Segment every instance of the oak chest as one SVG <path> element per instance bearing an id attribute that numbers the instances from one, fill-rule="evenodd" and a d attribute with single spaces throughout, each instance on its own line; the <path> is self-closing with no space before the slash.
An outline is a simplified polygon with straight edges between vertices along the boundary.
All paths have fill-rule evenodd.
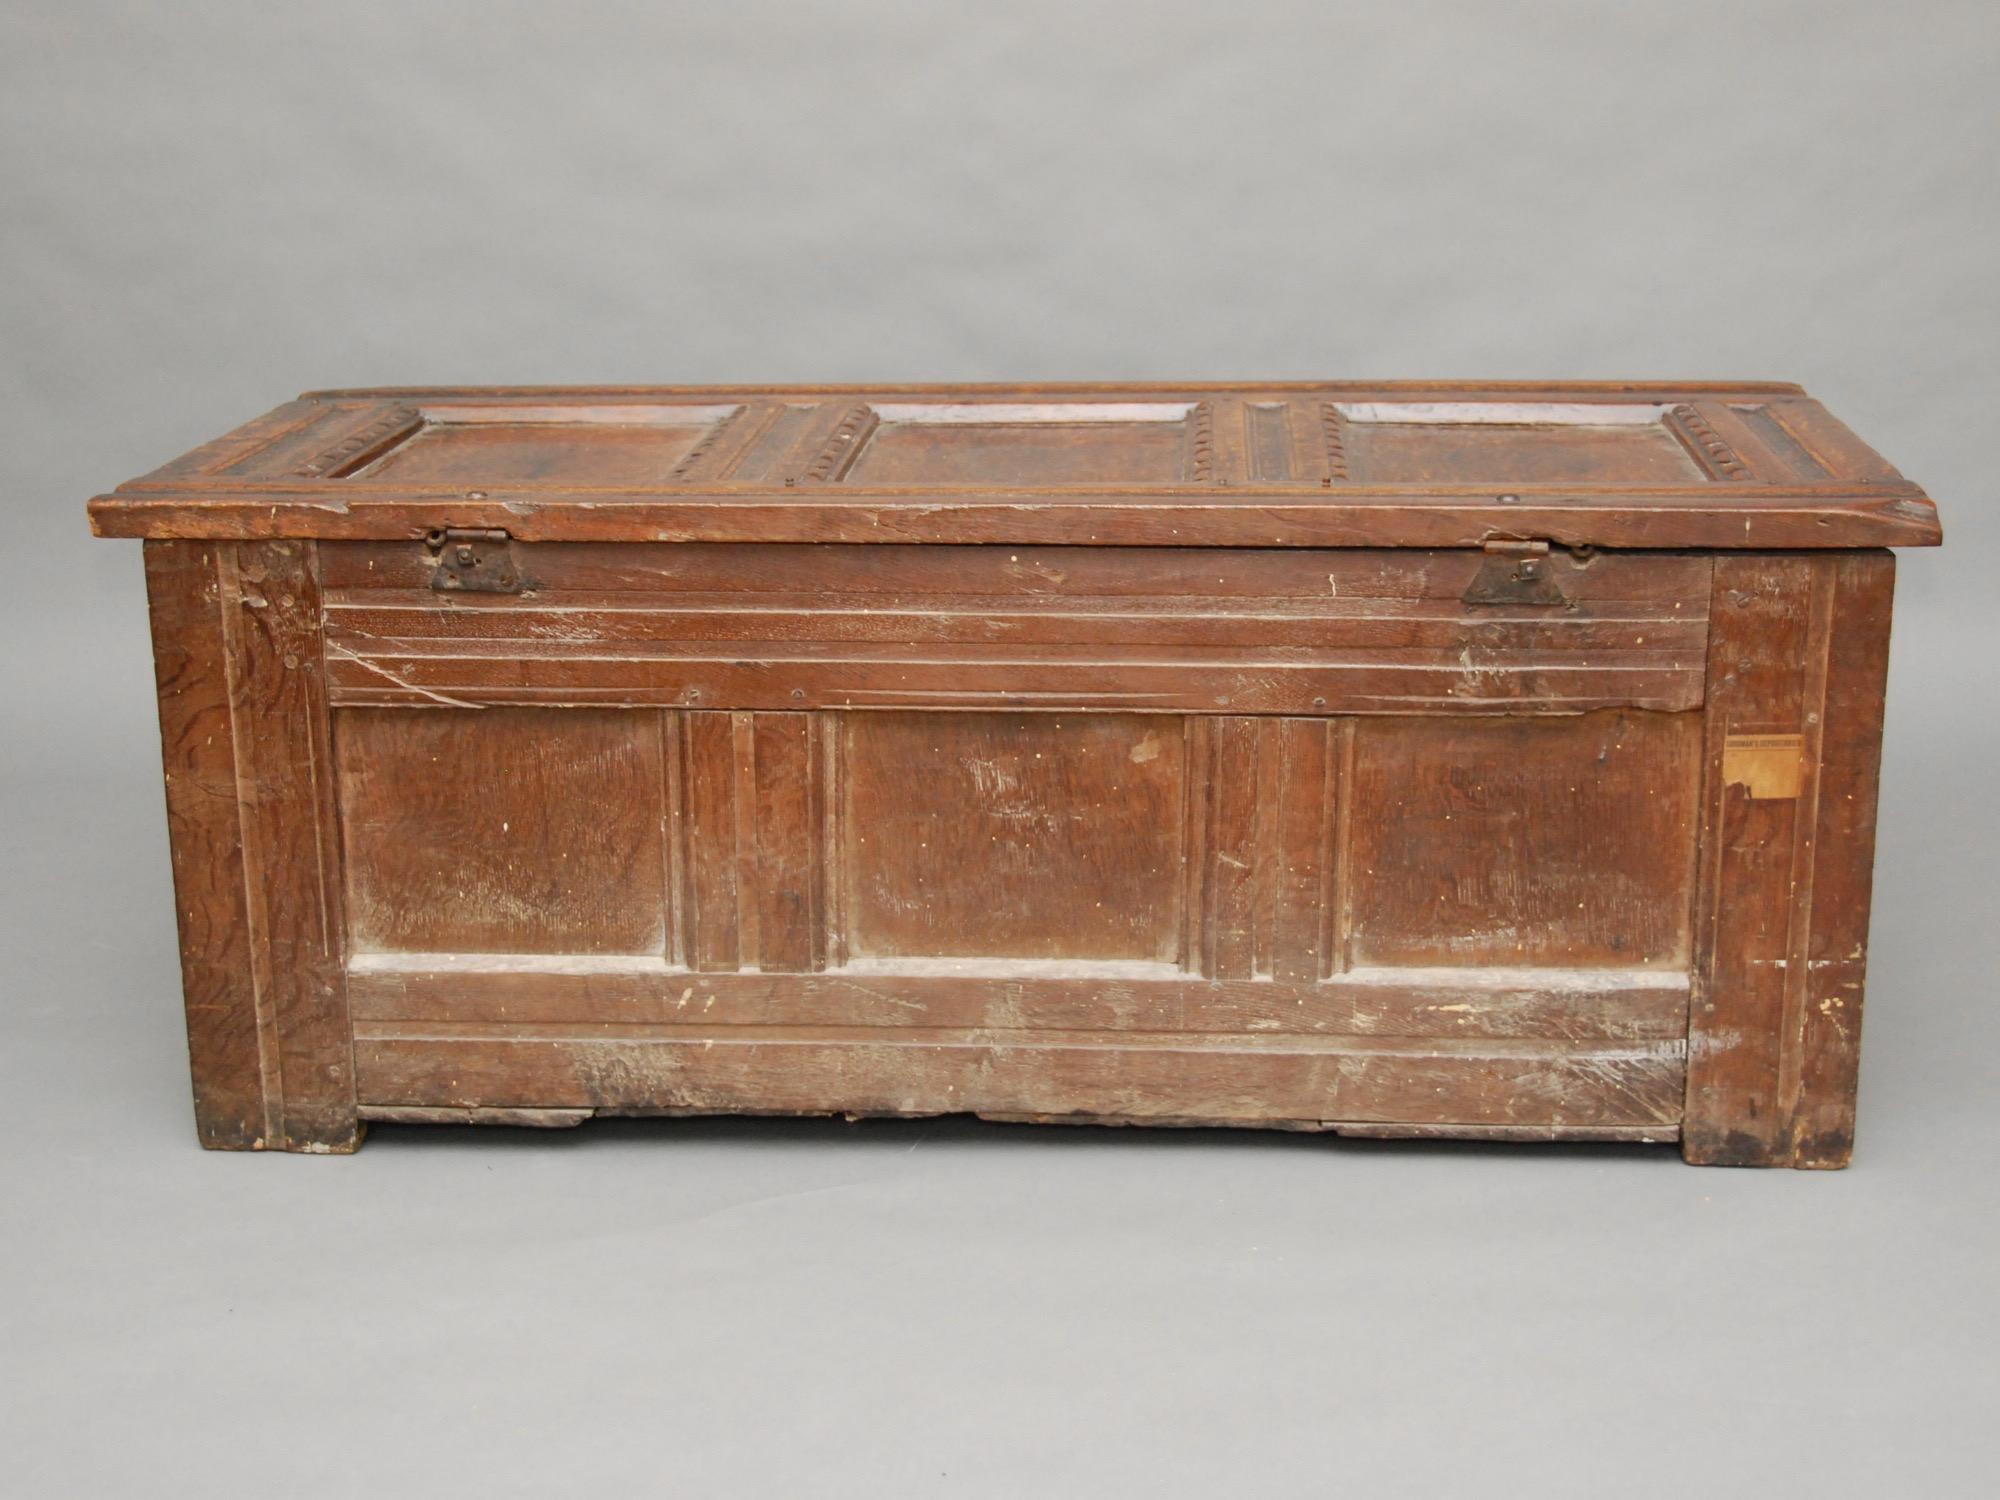
<path id="1" fill-rule="evenodd" d="M 100 535 L 145 538 L 197 1125 L 208 1147 L 350 1151 L 370 1120 L 574 1124 L 593 1114 L 821 1113 L 1266 1126 L 1361 1134 L 1679 1142 L 1693 1162 L 1841 1166 L 1851 1150 L 1894 547 L 1940 539 L 1931 501 L 1793 385 L 1296 386 L 451 389 L 322 392 L 291 402 L 92 504 Z"/>

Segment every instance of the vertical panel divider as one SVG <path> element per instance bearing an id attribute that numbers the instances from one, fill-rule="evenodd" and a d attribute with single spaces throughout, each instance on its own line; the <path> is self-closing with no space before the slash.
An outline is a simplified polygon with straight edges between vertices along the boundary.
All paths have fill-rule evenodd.
<path id="1" fill-rule="evenodd" d="M 754 863 L 753 898 L 756 910 L 757 967 L 765 972 L 808 973 L 816 968 L 821 947 L 815 917 L 819 832 L 813 813 L 815 802 L 811 739 L 812 716 L 802 710 L 752 713 L 749 763 L 754 800 L 752 821 Z"/>
<path id="2" fill-rule="evenodd" d="M 729 716 L 734 788 L 733 849 L 738 940 L 738 968 L 749 970 L 761 969 L 760 916 L 758 902 L 761 879 L 758 856 L 758 800 L 756 784 L 756 715 L 740 711 Z"/>
<path id="3" fill-rule="evenodd" d="M 1243 418 L 1249 481 L 1254 482 L 1279 483 L 1291 481 L 1295 469 L 1289 421 L 1289 407 L 1286 403 L 1245 401 L 1240 408 Z"/>
<path id="4" fill-rule="evenodd" d="M 1802 694 L 1803 778 L 1794 826 L 1791 874 L 1792 908 L 1786 958 L 1777 1089 L 1778 1112 L 1788 1126 L 1799 1108 L 1803 1062 L 1802 1038 L 1809 992 L 1816 842 L 1823 763 L 1823 743 L 1833 628 L 1834 568 L 1821 562 L 1813 571 L 1808 599 L 1808 620 Z"/>
<path id="5" fill-rule="evenodd" d="M 1212 720 L 1200 714 L 1185 717 L 1183 831 L 1183 860 L 1184 888 L 1179 966 L 1188 974 L 1207 975 L 1211 971 L 1206 882 L 1211 792 L 1210 763 L 1213 743 Z"/>
<path id="6" fill-rule="evenodd" d="M 1329 791 L 1326 819 L 1329 844 L 1323 866 L 1325 883 L 1321 910 L 1325 933 L 1321 946 L 1322 978 L 1345 972 L 1352 966 L 1351 943 L 1352 872 L 1351 867 L 1351 792 L 1355 759 L 1355 721 L 1350 717 L 1335 719 L 1327 750 Z"/>
<path id="7" fill-rule="evenodd" d="M 720 483 L 770 482 L 776 478 L 776 470 L 813 418 L 815 406 L 796 402 L 775 402 L 757 418 L 755 432 L 719 476 Z"/>
<path id="8" fill-rule="evenodd" d="M 685 857 L 689 968 L 700 972 L 729 971 L 742 966 L 738 846 L 738 788 L 732 716 L 724 711 L 695 710 L 682 712 L 683 769 L 682 806 L 685 833 L 681 848 Z"/>
<path id="9" fill-rule="evenodd" d="M 808 941 L 807 968 L 816 972 L 827 968 L 828 939 L 827 913 L 825 777 L 823 759 L 823 714 L 815 712 L 804 715 L 806 784 L 804 789 L 807 842 L 807 860 L 805 897 Z"/>
<path id="10" fill-rule="evenodd" d="M 1302 483 L 1310 483 L 1324 474 L 1322 436 L 1314 408 L 1294 400 L 1285 400 L 1282 408 L 1291 457 L 1289 478 Z"/>
<path id="11" fill-rule="evenodd" d="M 687 891 L 688 867 L 686 839 L 685 775 L 685 732 L 682 712 L 662 709 L 658 714 L 662 766 L 661 809 L 662 854 L 665 899 L 663 958 L 671 967 L 693 969 L 690 926 L 694 908 Z"/>
<path id="12" fill-rule="evenodd" d="M 1206 402 L 1212 411 L 1207 467 L 1209 481 L 1225 486 L 1240 485 L 1249 480 L 1251 464 L 1248 424 L 1251 418 L 1251 406 L 1242 399 L 1217 397 Z"/>
<path id="13" fill-rule="evenodd" d="M 818 823 L 820 853 L 817 883 L 820 914 L 817 921 L 819 968 L 839 969 L 849 962 L 846 829 L 845 715 L 824 710 L 811 716 L 816 735 L 814 780 L 819 794 Z"/>
<path id="14" fill-rule="evenodd" d="M 260 1095 L 264 1106 L 261 1140 L 283 1140 L 282 1073 L 279 1060 L 277 1027 L 271 991 L 268 945 L 258 939 L 269 926 L 267 873 L 260 867 L 261 842 L 244 831 L 238 835 L 244 885 L 245 928 L 251 935 L 246 989 L 254 1016 Z M 254 764 L 254 728 L 241 708 L 243 662 L 247 651 L 242 620 L 244 601 L 239 562 L 241 548 L 225 546 L 217 549 L 225 677 L 240 820 L 246 768 Z"/>
<path id="15" fill-rule="evenodd" d="M 1329 748 L 1333 738 L 1333 722 L 1325 718 L 1289 717 L 1268 722 L 1278 742 L 1277 780 L 1271 813 L 1275 834 L 1270 852 L 1273 899 L 1271 960 L 1267 977 L 1290 982 L 1314 982 L 1324 975 L 1326 867 L 1331 851 L 1327 823 L 1332 796 Z"/>
<path id="16" fill-rule="evenodd" d="M 1250 971 L 1253 978 L 1270 979 L 1276 974 L 1279 939 L 1279 884 L 1286 851 L 1281 833 L 1284 780 L 1283 758 L 1285 719 L 1259 718 L 1252 721 L 1255 726 L 1255 799 L 1253 811 Z"/>

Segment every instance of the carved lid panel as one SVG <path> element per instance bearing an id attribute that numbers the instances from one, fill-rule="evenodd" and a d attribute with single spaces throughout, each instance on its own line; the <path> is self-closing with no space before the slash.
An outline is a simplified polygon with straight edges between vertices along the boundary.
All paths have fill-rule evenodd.
<path id="1" fill-rule="evenodd" d="M 444 526 L 504 529 L 521 539 L 951 542 L 1244 546 L 1471 546 L 1508 537 L 1610 547 L 1839 547 L 1935 543 L 1936 511 L 1927 497 L 1794 385 L 1529 385 L 1017 386 L 393 389 L 310 393 L 92 504 L 102 535 L 396 537 Z"/>

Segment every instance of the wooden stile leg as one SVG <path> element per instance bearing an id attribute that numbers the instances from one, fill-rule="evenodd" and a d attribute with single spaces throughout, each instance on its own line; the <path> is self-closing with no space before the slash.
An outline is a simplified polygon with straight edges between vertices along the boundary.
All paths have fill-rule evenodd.
<path id="1" fill-rule="evenodd" d="M 207 1148 L 347 1152 L 360 1138 L 346 1002 L 331 759 L 314 543 L 295 541 L 225 544 L 149 540 L 146 551 L 173 861 L 198 1132 Z"/>
<path id="2" fill-rule="evenodd" d="M 1851 1155 L 1893 569 L 1892 554 L 1875 551 L 1837 554 L 1744 556 L 1717 559 L 1709 652 L 1705 791 L 1684 1148 L 1688 1160 L 1708 1164 L 1841 1167 Z"/>

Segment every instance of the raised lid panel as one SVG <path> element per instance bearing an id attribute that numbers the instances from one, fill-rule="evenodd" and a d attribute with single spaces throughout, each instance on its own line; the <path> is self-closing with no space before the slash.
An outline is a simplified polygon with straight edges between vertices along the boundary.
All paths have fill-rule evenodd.
<path id="1" fill-rule="evenodd" d="M 501 484 L 548 483 L 593 487 L 662 484 L 676 482 L 689 455 L 724 422 L 742 410 L 736 405 L 438 405 L 417 412 L 418 420 L 382 451 L 342 471 L 337 478 L 429 483 Z"/>
<path id="2" fill-rule="evenodd" d="M 880 404 L 869 409 L 874 420 L 869 430 L 855 440 L 858 450 L 842 476 L 858 484 L 964 486 L 1060 486 L 1076 484 L 1168 484 L 1205 481 L 1209 465 L 1200 430 L 1210 413 L 1198 403 Z"/>
<path id="3" fill-rule="evenodd" d="M 1697 484 L 1723 479 L 1750 480 L 1750 470 L 1720 442 L 1696 436 L 1707 431 L 1692 407 L 1660 404 L 1483 402 L 1334 403 L 1330 418 L 1344 429 L 1337 482 L 1479 483 L 1500 486 L 1553 483 Z"/>

